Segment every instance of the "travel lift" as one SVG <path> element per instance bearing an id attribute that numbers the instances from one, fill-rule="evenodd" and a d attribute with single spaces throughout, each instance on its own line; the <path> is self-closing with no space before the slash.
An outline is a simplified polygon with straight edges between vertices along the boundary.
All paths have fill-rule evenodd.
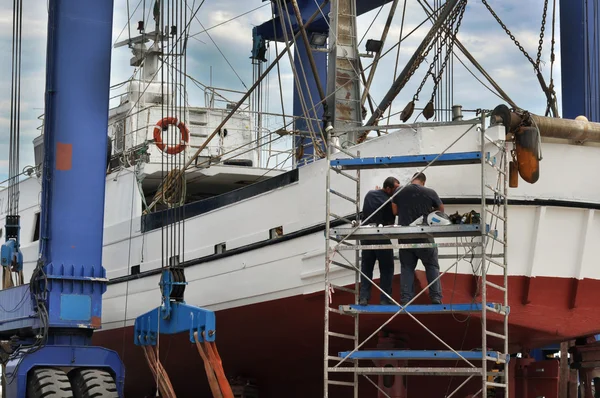
<path id="1" fill-rule="evenodd" d="M 102 297 L 107 288 L 106 272 L 102 265 L 102 249 L 106 164 L 107 137 L 113 10 L 113 1 L 81 2 L 77 0 L 49 0 L 45 115 L 39 257 L 29 284 L 23 284 L 0 291 L 0 342 L 0 360 L 3 366 L 3 396 L 12 398 L 123 397 L 125 372 L 124 365 L 116 352 L 91 345 L 93 331 L 101 327 Z M 161 283 L 164 305 L 136 319 L 136 344 L 148 347 L 156 343 L 159 333 L 190 332 L 190 339 L 197 344 L 208 370 L 213 368 L 222 390 L 228 391 L 215 347 L 215 313 L 183 304 L 184 269 L 165 269 Z M 1 250 L 3 271 L 21 273 L 23 269 L 23 258 L 19 248 L 19 216 L 6 219 L 6 241 Z M 232 397 L 230 392 L 215 396 Z M 215 379 L 214 374 L 208 373 L 209 380 Z M 165 379 L 158 378 L 162 386 Z"/>

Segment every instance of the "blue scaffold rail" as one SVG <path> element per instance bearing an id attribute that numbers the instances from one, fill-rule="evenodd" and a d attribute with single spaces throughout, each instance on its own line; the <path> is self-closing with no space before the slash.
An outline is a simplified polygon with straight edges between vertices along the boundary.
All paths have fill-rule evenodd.
<path id="1" fill-rule="evenodd" d="M 424 305 L 409 305 L 403 309 L 403 313 L 420 314 L 458 313 L 480 312 L 484 306 L 480 303 L 468 303 L 466 304 L 446 304 Z M 396 314 L 402 307 L 395 305 L 368 305 L 364 306 L 358 305 L 343 305 L 339 307 L 340 311 L 350 314 Z M 508 308 L 504 308 L 501 304 L 495 303 L 487 303 L 486 308 L 491 311 L 503 314 L 508 312 Z"/>
<path id="2" fill-rule="evenodd" d="M 385 226 L 381 227 L 369 226 L 362 226 L 358 228 L 348 227 L 339 227 L 331 229 L 331 235 L 338 238 L 342 238 L 346 236 L 352 239 L 368 240 L 414 238 L 436 238 L 459 237 L 470 237 L 481 236 L 481 224 L 453 224 L 441 226 L 436 225 L 432 226 L 427 225 L 407 226 Z"/>
<path id="3" fill-rule="evenodd" d="M 359 351 L 351 353 L 351 351 L 339 352 L 339 357 L 349 360 L 359 359 L 362 360 L 377 360 L 388 359 L 411 360 L 459 360 L 461 357 L 467 360 L 482 360 L 483 356 L 481 351 L 456 351 L 456 353 L 452 351 L 413 350 L 375 350 L 371 351 Z M 486 359 L 498 362 L 508 362 L 509 356 L 496 351 L 487 351 Z"/>
<path id="4" fill-rule="evenodd" d="M 481 163 L 482 159 L 481 152 L 477 151 L 471 152 L 462 152 L 442 154 L 412 155 L 380 157 L 368 157 L 330 160 L 331 167 L 338 167 L 342 169 L 349 170 L 380 168 L 420 167 L 426 166 L 431 163 L 431 166 L 458 165 L 476 164 Z"/>

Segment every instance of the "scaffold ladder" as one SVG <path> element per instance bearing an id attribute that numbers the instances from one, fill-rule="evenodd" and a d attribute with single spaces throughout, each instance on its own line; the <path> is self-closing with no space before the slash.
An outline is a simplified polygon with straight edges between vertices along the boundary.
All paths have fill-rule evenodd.
<path id="1" fill-rule="evenodd" d="M 489 390 L 501 390 L 508 398 L 508 332 L 507 213 L 508 170 L 507 142 L 489 137 L 486 133 L 484 115 L 479 119 L 447 123 L 447 125 L 463 125 L 468 130 L 442 152 L 435 154 L 364 157 L 333 145 L 328 145 L 327 156 L 328 167 L 326 179 L 326 232 L 324 370 L 324 398 L 330 397 L 331 388 L 351 388 L 354 398 L 358 398 L 359 380 L 365 379 L 381 391 L 380 387 L 370 376 L 381 375 L 433 376 L 440 375 L 466 378 L 448 397 L 477 378 L 481 378 L 481 388 L 475 396 L 489 397 Z M 424 171 L 430 167 L 452 167 L 458 165 L 480 165 L 481 184 L 479 224 L 455 224 L 444 226 L 367 226 L 369 220 L 361 220 L 361 171 L 371 169 L 417 167 Z M 360 255 L 361 250 L 422 248 L 420 247 L 463 247 L 466 253 L 445 269 L 440 269 L 440 278 L 468 255 L 480 260 L 480 267 L 472 272 L 477 279 L 477 292 L 470 303 L 415 305 L 414 301 L 428 289 L 428 285 L 403 307 L 391 297 L 392 305 L 359 305 Z M 364 344 L 399 315 L 408 316 L 446 348 L 446 350 L 368 350 Z M 454 348 L 428 328 L 419 318 L 424 314 L 458 313 L 481 314 L 481 350 L 467 351 Z M 460 361 L 462 366 L 422 367 L 378 367 L 363 365 L 368 362 L 392 358 L 409 362 L 415 360 Z M 359 334 L 361 316 L 389 315 L 388 320 L 361 342 Z M 461 139 L 465 140 L 474 137 L 466 133 L 477 127 L 478 150 L 465 152 L 451 152 L 452 146 Z M 367 240 L 388 239 L 392 242 L 404 238 L 439 238 L 447 241 L 436 243 L 418 243 L 364 244 Z M 338 291 L 354 294 L 354 303 L 334 306 L 330 297 Z M 348 331 L 349 322 L 343 322 L 346 330 L 332 330 L 332 318 L 353 317 L 353 331 Z M 340 283 L 340 274 L 331 275 L 344 269 L 354 272 L 354 284 Z M 348 346 L 348 350 L 332 352 L 332 340 L 341 345 Z M 341 132 L 328 131 L 327 142 L 332 143 Z M 503 327 L 490 328 L 487 319 L 494 316 L 497 324 Z M 501 365 L 502 369 L 491 371 L 490 362 Z M 490 294 L 499 300 L 489 301 Z M 372 281 L 374 286 L 381 291 L 380 286 Z M 455 238 L 453 243 L 446 238 Z"/>

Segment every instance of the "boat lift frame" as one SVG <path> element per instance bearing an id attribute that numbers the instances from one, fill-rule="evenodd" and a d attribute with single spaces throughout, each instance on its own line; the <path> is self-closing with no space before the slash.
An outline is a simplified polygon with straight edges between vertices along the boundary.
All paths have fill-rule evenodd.
<path id="1" fill-rule="evenodd" d="M 508 141 L 489 137 L 485 128 L 486 117 L 483 113 L 481 118 L 444 123 L 431 123 L 431 125 L 465 126 L 466 131 L 439 154 L 361 158 L 359 152 L 354 153 L 337 145 L 336 137 L 348 132 L 339 132 L 329 128 L 327 133 L 326 224 L 324 371 L 324 397 L 328 398 L 331 386 L 347 386 L 353 388 L 353 397 L 358 398 L 359 374 L 363 376 L 385 396 L 389 396 L 367 375 L 450 375 L 468 377 L 448 397 L 452 396 L 474 377 L 481 377 L 481 390 L 477 393 L 486 398 L 488 388 L 500 388 L 508 397 L 508 315 L 507 232 L 508 210 Z M 432 166 L 448 167 L 465 164 L 480 165 L 481 185 L 480 224 L 454 224 L 446 226 L 406 226 L 370 227 L 368 218 L 360 222 L 361 204 L 361 170 L 387 168 L 422 167 L 421 172 Z M 359 305 L 360 259 L 359 250 L 420 248 L 423 247 L 469 247 L 465 254 L 444 270 L 440 270 L 439 279 L 468 255 L 482 260 L 476 273 L 481 300 L 476 303 L 476 294 L 471 303 L 430 305 L 413 305 L 414 301 L 429 287 L 431 282 L 404 307 L 388 296 L 394 305 Z M 402 313 L 409 316 L 449 350 L 446 351 L 380 350 L 360 350 L 366 342 Z M 456 351 L 417 318 L 422 314 L 438 314 L 451 312 L 481 313 L 481 351 Z M 391 359 L 406 360 L 462 360 L 464 367 L 384 367 L 362 366 L 361 360 Z M 360 244 L 366 240 L 407 238 L 411 237 L 447 238 L 452 237 L 472 237 L 469 243 L 457 242 L 406 244 Z M 359 315 L 366 316 L 375 314 L 389 314 L 390 318 L 361 343 L 359 336 Z M 459 140 L 463 140 L 473 128 L 477 128 L 480 144 L 479 151 L 465 152 L 448 152 Z M 331 274 L 334 267 L 341 267 L 355 272 L 354 289 L 333 283 Z M 331 330 L 331 316 L 354 316 L 354 326 L 352 334 Z M 356 303 L 335 308 L 330 304 L 330 293 L 337 290 L 354 294 Z M 330 338 L 352 341 L 353 349 L 335 354 L 330 353 Z M 487 317 L 490 312 L 503 317 L 503 334 L 488 330 Z M 356 224 L 333 207 L 347 201 L 354 205 Z M 354 183 L 355 189 L 349 195 L 333 188 L 334 182 L 348 180 Z M 488 266 L 501 268 L 502 282 L 498 284 L 488 281 Z M 487 288 L 503 291 L 503 300 L 499 303 L 488 303 Z M 489 372 L 487 361 L 506 364 L 501 372 Z M 333 374 L 344 374 L 353 373 L 353 382 L 336 380 Z M 489 351 L 488 337 L 499 341 L 500 351 Z M 489 252 L 488 243 L 499 244 L 500 253 Z M 494 186 L 486 177 L 487 168 L 494 170 Z M 415 130 L 430 124 L 402 125 Z M 355 251 L 354 260 L 344 255 L 344 251 Z M 490 381 L 491 376 L 500 377 L 500 381 Z M 495 156 L 491 153 L 490 146 L 499 152 Z M 482 362 L 480 366 L 473 365 L 474 361 Z M 379 285 L 372 283 L 381 292 Z"/>

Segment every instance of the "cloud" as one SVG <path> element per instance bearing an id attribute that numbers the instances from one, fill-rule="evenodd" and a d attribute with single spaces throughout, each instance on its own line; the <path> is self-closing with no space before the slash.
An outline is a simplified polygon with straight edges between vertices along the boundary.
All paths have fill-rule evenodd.
<path id="1" fill-rule="evenodd" d="M 203 26 L 211 29 L 188 42 L 187 73 L 205 84 L 209 84 L 212 67 L 212 85 L 244 91 L 240 78 L 248 88 L 252 84 L 253 66 L 250 59 L 252 42 L 252 28 L 271 19 L 271 9 L 267 6 L 222 25 L 212 28 L 247 11 L 265 4 L 261 1 L 220 0 L 205 2 L 197 15 Z M 531 65 L 480 1 L 469 3 L 463 19 L 458 37 L 478 61 L 519 105 L 533 112 L 544 113 L 546 101 Z M 22 91 L 22 150 L 21 158 L 23 165 L 33 163 L 33 150 L 31 139 L 40 133 L 35 129 L 41 124 L 37 117 L 43 113 L 45 72 L 47 9 L 45 4 L 34 7 L 27 3 L 24 11 Z M 543 0 L 487 0 L 534 60 L 537 50 Z M 12 23 L 12 2 L 4 2 L 0 7 L 0 48 L 6 59 L 0 66 L 0 141 L 7 140 L 10 112 L 10 59 Z M 464 109 L 491 108 L 503 102 L 479 83 L 455 58 L 448 68 L 453 67 L 454 102 L 463 105 Z M 113 43 L 138 34 L 136 30 L 138 21 L 145 20 L 147 32 L 154 29 L 151 11 L 147 8 L 144 16 L 136 1 L 129 1 L 129 12 L 133 14 L 128 24 L 127 0 L 115 0 L 113 31 Z M 393 81 L 397 50 L 393 49 L 380 63 L 370 92 L 376 104 L 382 99 Z M 378 9 L 359 17 L 358 38 L 366 37 L 360 47 L 363 52 L 366 39 L 380 39 L 390 7 L 385 5 L 367 33 L 367 30 Z M 135 69 L 128 64 L 132 54 L 126 46 L 112 50 L 111 84 L 122 82 L 129 78 Z M 413 97 L 427 70 L 433 55 L 433 51 L 419 68 L 392 105 L 393 112 L 399 112 Z M 281 112 L 278 71 L 274 69 L 262 86 L 265 111 L 277 114 Z M 400 72 L 431 26 L 431 22 L 426 22 L 419 30 L 402 42 L 397 68 Z M 284 56 L 280 66 L 285 111 L 291 114 L 294 82 L 288 57 Z M 425 19 L 426 14 L 417 2 L 407 0 L 403 34 L 405 35 Z M 548 12 L 541 68 L 548 82 L 550 72 L 549 53 L 551 30 L 551 10 Z M 385 49 L 390 49 L 399 37 L 403 2 L 401 0 L 389 31 Z M 554 78 L 560 102 L 560 36 L 557 28 L 555 50 Z M 188 80 L 190 105 L 204 106 L 204 92 Z M 417 107 L 423 107 L 431 96 L 432 83 L 429 77 L 419 96 Z M 273 131 L 283 124 L 281 116 L 265 116 L 264 125 Z M 456 51 L 457 55 L 477 77 L 485 82 L 483 78 L 460 52 Z M 191 33 L 198 33 L 204 29 L 194 20 L 190 28 Z M 1 160 L 7 157 L 7 153 L 0 153 L 0 174 L 7 171 Z M 269 59 L 275 58 L 275 45 L 270 44 Z M 242 94 L 227 93 L 234 102 Z M 363 63 L 366 67 L 373 60 L 364 57 Z M 112 90 L 111 95 L 117 94 L 120 90 Z M 285 46 L 278 43 L 279 51 Z M 147 7 L 153 2 L 147 1 Z"/>

